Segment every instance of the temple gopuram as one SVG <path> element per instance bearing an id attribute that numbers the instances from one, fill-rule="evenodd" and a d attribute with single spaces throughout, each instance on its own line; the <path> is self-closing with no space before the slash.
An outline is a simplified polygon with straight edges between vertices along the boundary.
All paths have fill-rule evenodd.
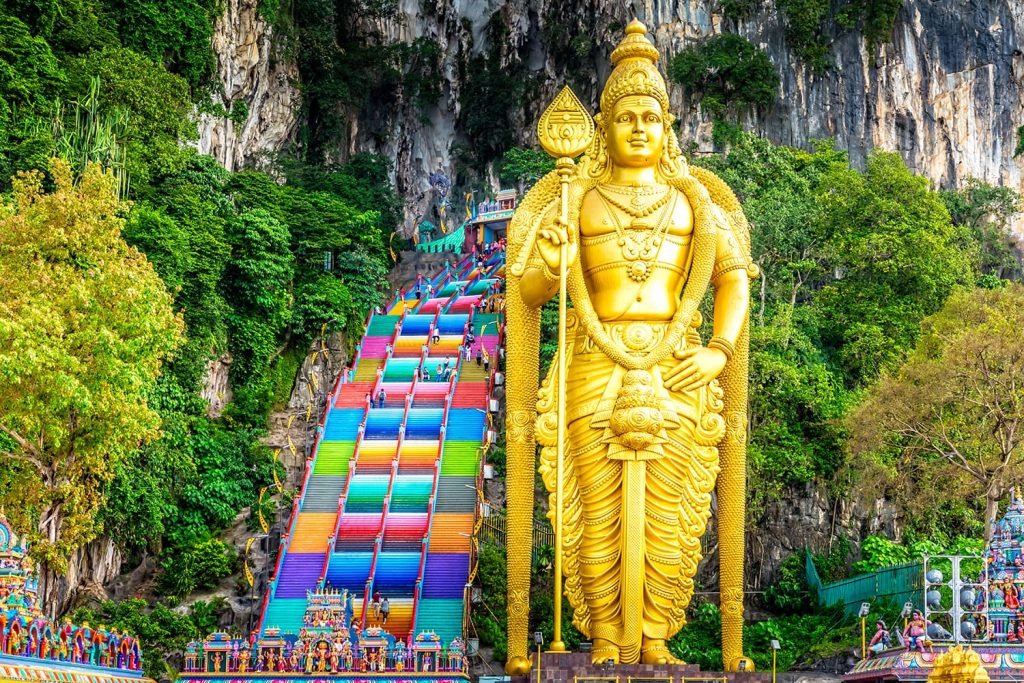
<path id="1" fill-rule="evenodd" d="M 0 514 L 0 681 L 58 681 L 62 683 L 138 683 L 149 680 L 142 675 L 142 657 L 139 643 L 130 633 L 120 633 L 116 628 L 106 629 L 102 624 L 94 627 L 87 623 L 76 625 L 65 619 L 58 623 L 47 618 L 39 607 L 38 583 L 28 551 L 28 544 L 13 531 L 5 518 Z"/>
<path id="2" fill-rule="evenodd" d="M 929 558 L 925 558 L 922 603 L 928 607 L 923 611 L 914 610 L 906 638 L 894 628 L 890 642 L 895 646 L 861 659 L 845 677 L 843 681 L 926 681 L 932 676 L 941 657 L 957 647 L 976 653 L 989 678 L 994 681 L 1018 681 L 1024 678 L 1024 609 L 1021 598 L 1024 593 L 1024 500 L 1017 489 L 1005 514 L 995 526 L 992 540 L 980 558 L 958 558 L 963 565 L 972 559 L 982 567 L 979 574 L 964 573 L 963 578 L 948 576 L 929 566 Z M 920 636 L 913 631 L 915 619 L 919 625 Z M 947 597 L 956 596 L 949 604 L 953 607 L 947 610 Z"/>
<path id="3" fill-rule="evenodd" d="M 447 683 L 468 680 L 465 641 L 457 637 L 445 644 L 437 634 L 426 630 L 407 642 L 389 633 L 381 626 L 371 626 L 360 630 L 353 626 L 353 597 L 348 591 L 326 587 L 308 592 L 301 630 L 296 634 L 283 634 L 279 627 L 269 626 L 248 639 L 233 638 L 224 633 L 213 633 L 203 641 L 189 643 L 185 655 L 185 668 L 180 679 L 185 681 L 204 680 L 229 676 L 233 682 L 250 677 L 263 678 L 269 674 L 286 674 L 291 678 L 319 679 L 324 677 L 363 678 L 368 674 L 389 678 L 399 674 L 416 674 L 416 679 Z"/>

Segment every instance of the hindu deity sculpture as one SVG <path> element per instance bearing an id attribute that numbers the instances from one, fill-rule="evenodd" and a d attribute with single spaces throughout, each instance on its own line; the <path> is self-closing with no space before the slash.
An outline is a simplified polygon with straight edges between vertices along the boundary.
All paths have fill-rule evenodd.
<path id="1" fill-rule="evenodd" d="M 903 635 L 906 641 L 908 650 L 912 650 L 916 648 L 921 652 L 925 652 L 925 648 L 931 646 L 931 642 L 927 632 L 928 622 L 920 611 L 914 610 L 911 618 L 908 622 L 904 630 Z"/>
<path id="2" fill-rule="evenodd" d="M 716 481 L 718 485 L 724 660 L 734 667 L 742 655 L 742 594 L 749 280 L 758 273 L 750 258 L 749 227 L 733 192 L 710 171 L 688 166 L 679 148 L 665 84 L 656 64 L 659 54 L 635 19 L 611 57 L 614 68 L 604 87 L 589 146 L 572 171 L 565 196 L 558 170 L 543 178 L 528 193 L 511 220 L 507 304 L 508 373 L 508 497 L 509 674 L 527 671 L 526 618 L 529 596 L 529 550 L 532 518 L 535 441 L 542 446 L 540 470 L 556 511 L 557 443 L 563 438 L 562 568 L 575 626 L 593 642 L 593 661 L 675 663 L 665 642 L 683 626 Z M 570 299 L 565 346 L 558 350 L 566 364 L 564 414 L 560 416 L 556 358 L 538 393 L 539 308 L 558 294 L 563 265 Z M 700 303 L 712 289 L 714 310 L 707 342 L 703 343 Z M 573 125 L 590 116 L 585 110 L 554 115 L 551 126 Z"/>

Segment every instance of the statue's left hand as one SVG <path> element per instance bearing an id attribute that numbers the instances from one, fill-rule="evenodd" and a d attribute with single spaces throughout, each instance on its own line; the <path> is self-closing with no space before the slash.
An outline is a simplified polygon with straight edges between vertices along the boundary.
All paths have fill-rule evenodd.
<path id="1" fill-rule="evenodd" d="M 664 384 L 670 391 L 692 391 L 704 386 L 709 383 L 719 375 L 725 366 L 727 359 L 724 353 L 718 349 L 696 346 L 675 352 L 675 358 L 681 361 L 664 375 Z"/>

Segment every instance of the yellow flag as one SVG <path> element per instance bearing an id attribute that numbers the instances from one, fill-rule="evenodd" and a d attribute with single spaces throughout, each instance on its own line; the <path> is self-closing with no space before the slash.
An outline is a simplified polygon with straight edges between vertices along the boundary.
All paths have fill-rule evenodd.
<path id="1" fill-rule="evenodd" d="M 255 540 L 255 537 L 251 537 L 247 541 L 244 554 L 244 562 L 243 564 L 245 577 L 247 582 L 250 587 L 254 585 L 254 576 L 248 564 L 248 554 Z"/>
<path id="2" fill-rule="evenodd" d="M 279 459 L 280 449 L 276 449 L 274 455 L 274 459 L 272 467 L 272 473 L 274 481 L 275 487 L 278 493 L 282 492 L 283 488 L 282 484 L 279 478 L 277 470 L 277 466 Z"/>
<path id="3" fill-rule="evenodd" d="M 472 203 L 472 192 L 466 194 L 466 216 L 467 220 L 472 220 L 472 211 L 471 207 Z"/>
<path id="4" fill-rule="evenodd" d="M 269 527 L 262 510 L 264 497 L 269 487 L 263 487 L 260 492 L 258 503 L 258 515 L 261 528 L 264 533 L 268 533 Z"/>

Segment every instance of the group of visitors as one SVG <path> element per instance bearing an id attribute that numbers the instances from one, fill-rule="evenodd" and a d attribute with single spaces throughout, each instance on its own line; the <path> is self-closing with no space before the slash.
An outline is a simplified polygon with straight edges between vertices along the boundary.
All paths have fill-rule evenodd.
<path id="1" fill-rule="evenodd" d="M 389 600 L 386 596 L 382 596 L 381 592 L 378 590 L 374 593 L 371 605 L 374 615 L 382 624 L 386 626 L 390 612 L 390 604 Z"/>

